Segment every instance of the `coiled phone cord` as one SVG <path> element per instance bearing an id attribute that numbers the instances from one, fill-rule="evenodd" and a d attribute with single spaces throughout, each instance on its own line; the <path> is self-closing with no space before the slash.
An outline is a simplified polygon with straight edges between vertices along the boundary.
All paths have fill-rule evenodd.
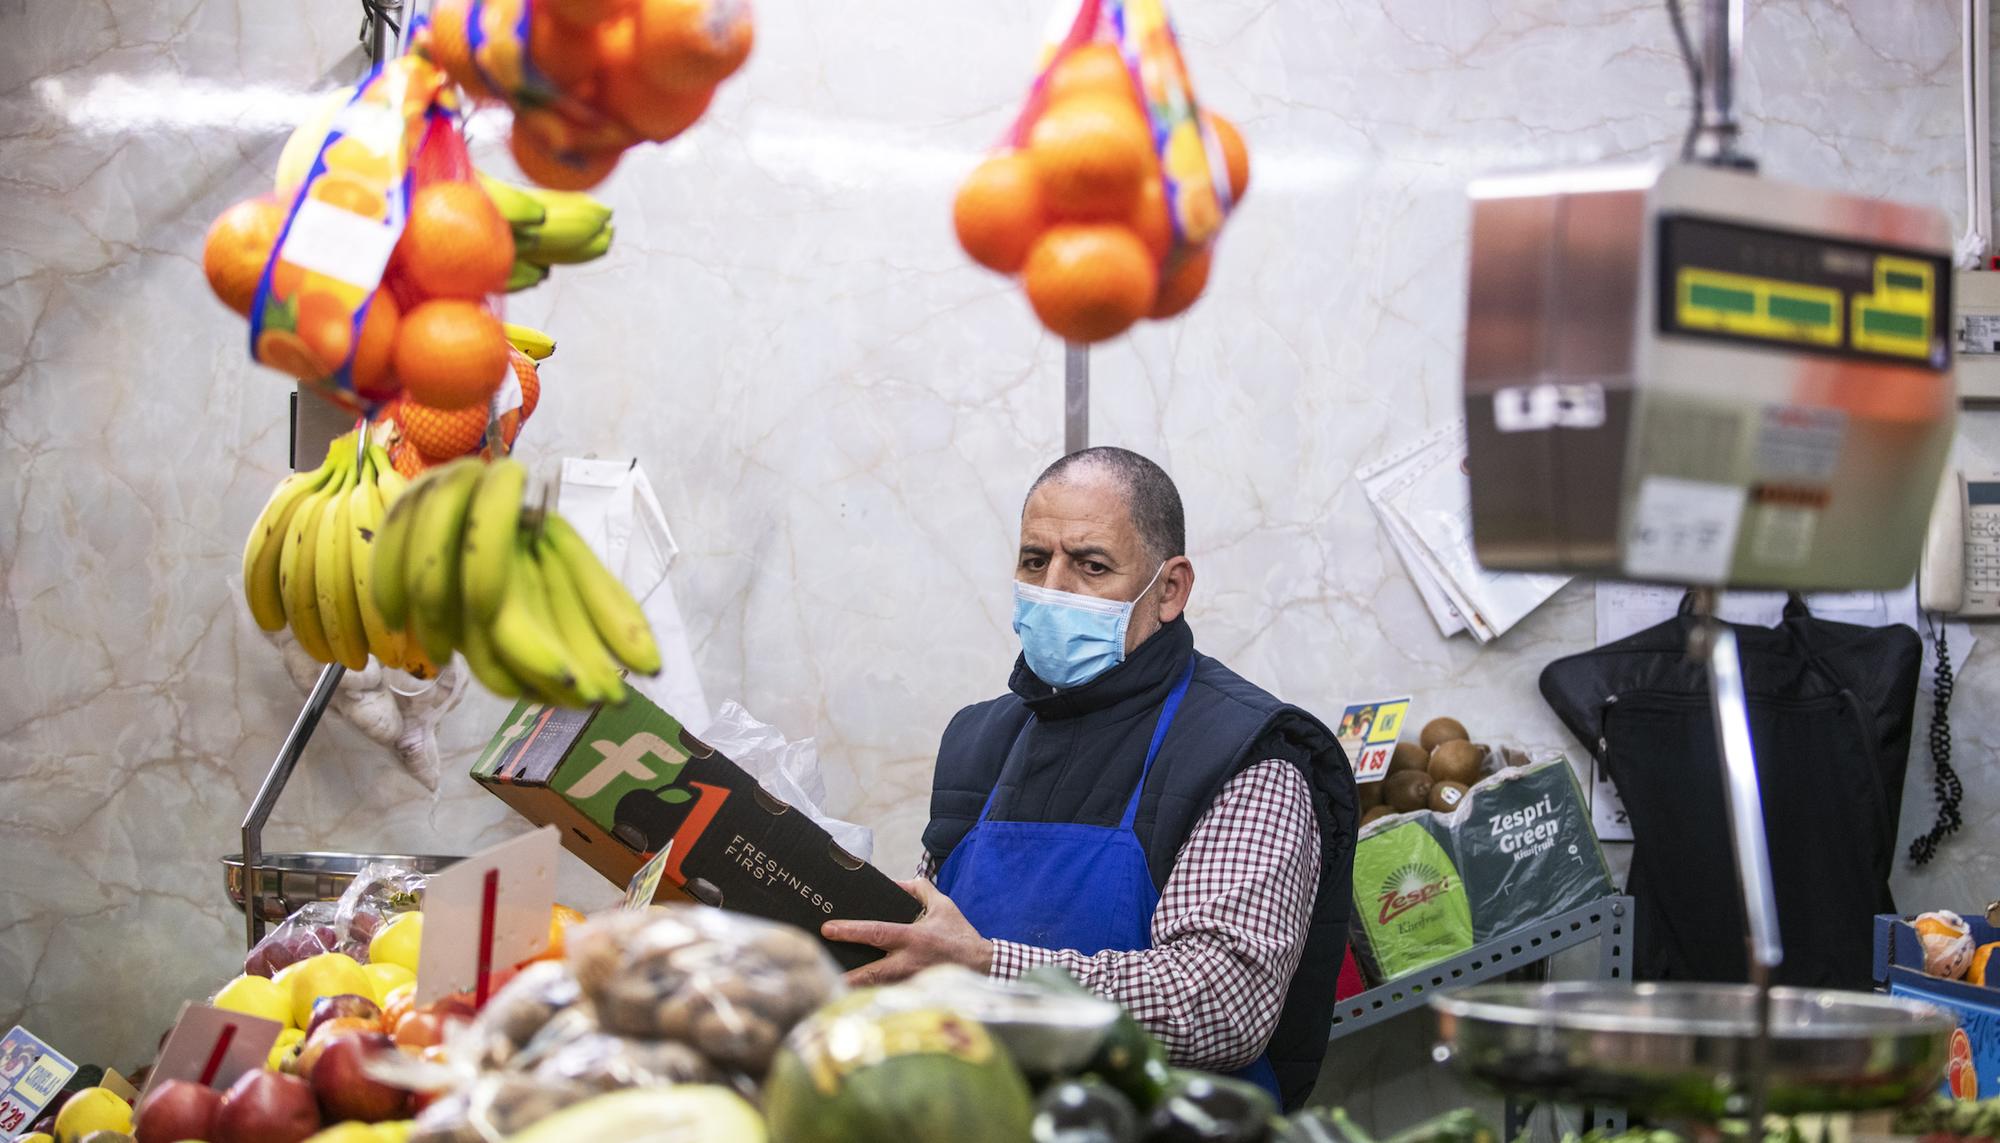
<path id="1" fill-rule="evenodd" d="M 1963 791 L 1962 784 L 1951 763 L 1951 739 L 1948 713 L 1954 686 L 1954 674 L 1950 664 L 1945 629 L 1925 615 L 1925 626 L 1934 639 L 1936 658 L 1933 689 L 1934 706 L 1928 733 L 1928 742 L 1934 769 L 1933 792 L 1938 804 L 1938 817 L 1932 828 L 1910 844 L 1909 856 L 1918 867 L 1927 864 L 1935 857 L 1941 840 L 1957 831 L 1962 825 L 1960 807 Z"/>

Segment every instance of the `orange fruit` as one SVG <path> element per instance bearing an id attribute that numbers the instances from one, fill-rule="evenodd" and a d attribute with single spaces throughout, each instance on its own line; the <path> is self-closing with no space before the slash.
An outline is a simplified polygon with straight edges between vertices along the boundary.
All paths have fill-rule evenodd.
<path id="1" fill-rule="evenodd" d="M 565 92 L 571 91 L 591 76 L 597 66 L 596 38 L 554 18 L 542 4 L 537 6 L 531 18 L 528 42 L 529 58 L 535 69 Z"/>
<path id="2" fill-rule="evenodd" d="M 483 405 L 473 405 L 453 410 L 438 409 L 405 399 L 397 403 L 394 415 L 405 442 L 430 460 L 440 462 L 465 455 L 477 449 L 483 441 L 488 423 L 488 409 Z"/>
<path id="3" fill-rule="evenodd" d="M 1046 89 L 1050 106 L 1083 94 L 1103 94 L 1125 99 L 1138 106 L 1138 95 L 1135 81 L 1118 48 L 1108 42 L 1093 42 L 1079 46 L 1061 58 L 1049 72 Z"/>
<path id="4" fill-rule="evenodd" d="M 467 33 L 470 0 L 435 0 L 427 32 L 426 49 L 432 61 L 471 97 L 477 99 L 493 99 L 495 95 L 480 76 L 474 64 Z"/>
<path id="5" fill-rule="evenodd" d="M 1223 154 L 1227 170 L 1232 202 L 1240 201 L 1246 193 L 1250 175 L 1249 160 L 1246 144 L 1235 125 L 1225 117 L 1212 112 L 1205 115 L 1206 124 L 1215 136 Z"/>
<path id="6" fill-rule="evenodd" d="M 541 388 L 537 363 L 526 354 L 510 346 L 509 350 L 511 363 L 522 392 L 522 403 L 520 412 L 523 419 L 532 416 L 539 403 Z"/>
<path id="7" fill-rule="evenodd" d="M 1166 197 L 1163 179 L 1156 174 L 1149 177 L 1143 182 L 1133 207 L 1129 223 L 1153 255 L 1156 262 L 1164 261 L 1173 248 L 1174 230 Z"/>
<path id="8" fill-rule="evenodd" d="M 1086 94 L 1049 107 L 1031 129 L 1027 153 L 1037 173 L 1049 212 L 1055 217 L 1069 219 L 1121 219 L 1128 216 L 1145 179 L 1158 168 L 1146 123 L 1129 102 L 1100 94 Z"/>
<path id="9" fill-rule="evenodd" d="M 559 903 L 552 905 L 549 933 L 549 945 L 544 951 L 522 962 L 523 965 L 533 962 L 562 959 L 565 954 L 566 933 L 569 928 L 585 921 L 585 915 L 577 910 Z"/>
<path id="10" fill-rule="evenodd" d="M 301 294 L 298 300 L 296 334 L 308 346 L 321 366 L 320 375 L 328 375 L 344 362 L 353 340 L 351 328 L 339 298 L 325 291 L 313 290 Z"/>
<path id="11" fill-rule="evenodd" d="M 467 181 L 442 181 L 425 184 L 412 196 L 408 216 L 396 256 L 400 269 L 419 292 L 432 297 L 478 298 L 504 292 L 515 254 L 510 226 L 478 183 Z"/>
<path id="12" fill-rule="evenodd" d="M 1036 313 L 1046 327 L 1067 340 L 1086 343 L 1104 340 L 1123 332 L 1154 307 L 1159 271 L 1144 243 L 1128 226 L 1112 223 L 1061 223 L 1052 227 L 1032 246 L 1023 274 L 1023 286 Z"/>
<path id="13" fill-rule="evenodd" d="M 486 404 L 508 366 L 508 345 L 501 322 L 478 302 L 456 299 L 434 299 L 420 304 L 403 316 L 395 338 L 392 366 L 410 401 L 448 411 Z"/>
<path id="14" fill-rule="evenodd" d="M 748 0 L 642 0 L 638 8 L 637 39 L 639 62 L 653 86 L 675 90 L 711 88 L 739 69 L 753 48 L 754 30 Z"/>
<path id="15" fill-rule="evenodd" d="M 953 224 L 962 247 L 977 263 L 1005 274 L 1017 273 L 1025 263 L 1030 246 L 1048 225 L 1039 179 L 1031 161 L 1019 151 L 991 156 L 976 167 L 961 184 L 953 205 Z"/>
<path id="16" fill-rule="evenodd" d="M 664 143 L 689 128 L 707 110 L 714 93 L 713 86 L 671 90 L 660 88 L 649 82 L 636 63 L 637 22 L 627 15 L 600 26 L 598 33 L 598 106 L 645 140 Z"/>
<path id="17" fill-rule="evenodd" d="M 1201 296 L 1208 279 L 1212 262 L 1212 246 L 1196 251 L 1186 251 L 1162 274 L 1156 298 L 1148 316 L 1156 320 L 1171 317 L 1186 311 Z"/>
<path id="18" fill-rule="evenodd" d="M 554 18 L 579 30 L 591 28 L 611 16 L 619 6 L 616 0 L 539 0 L 539 7 L 547 12 Z"/>
<path id="19" fill-rule="evenodd" d="M 314 348 L 293 332 L 279 329 L 266 329 L 259 335 L 255 348 L 255 357 L 261 363 L 302 381 L 316 382 L 322 379 L 326 373 Z"/>
<path id="20" fill-rule="evenodd" d="M 287 211 L 274 197 L 261 197 L 237 203 L 218 216 L 204 238 L 203 269 L 212 290 L 223 303 L 239 314 L 248 317 L 261 279 L 285 223 Z"/>
<path id="21" fill-rule="evenodd" d="M 358 395 L 372 401 L 386 400 L 394 396 L 400 387 L 389 368 L 397 332 L 400 325 L 400 308 L 392 296 L 382 291 L 371 302 L 364 318 L 352 365 L 352 378 Z"/>
<path id="22" fill-rule="evenodd" d="M 518 167 L 529 180 L 543 187 L 560 190 L 587 190 L 601 183 L 613 171 L 622 155 L 622 150 L 607 150 L 591 152 L 560 152 L 548 146 L 535 131 L 523 129 L 518 119 L 509 136 L 510 151 Z"/>

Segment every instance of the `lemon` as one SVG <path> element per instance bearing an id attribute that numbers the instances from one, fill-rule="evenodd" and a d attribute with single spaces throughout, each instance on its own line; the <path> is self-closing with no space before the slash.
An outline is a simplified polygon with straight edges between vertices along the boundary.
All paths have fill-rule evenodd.
<path id="1" fill-rule="evenodd" d="M 347 1121 L 322 1130 L 308 1137 L 302 1143 L 375 1143 L 378 1137 L 372 1126 L 355 1121 Z"/>
<path id="2" fill-rule="evenodd" d="M 266 1066 L 268 1070 L 281 1071 L 286 1060 L 294 1048 L 304 1040 L 305 1034 L 303 1030 L 295 1027 L 287 1027 L 279 1034 L 267 1056 Z"/>
<path id="3" fill-rule="evenodd" d="M 406 1143 L 414 1131 L 414 1121 L 409 1120 L 383 1122 L 374 1125 L 374 1137 L 377 1143 Z"/>
<path id="4" fill-rule="evenodd" d="M 375 986 L 374 998 L 380 1005 L 386 1005 L 390 993 L 399 986 L 414 983 L 415 975 L 413 971 L 399 964 L 387 962 L 371 963 L 363 966 L 363 970 Z"/>
<path id="5" fill-rule="evenodd" d="M 283 989 L 288 998 L 290 994 L 290 981 L 305 961 L 296 961 L 276 971 L 272 977 L 272 981 Z"/>
<path id="6" fill-rule="evenodd" d="M 309 1023 L 314 1003 L 323 997 L 350 994 L 373 998 L 374 988 L 368 976 L 354 959 L 342 953 L 323 953 L 301 961 L 296 973 L 289 979 L 294 1025 L 303 1027 Z"/>
<path id="7" fill-rule="evenodd" d="M 132 1108 L 114 1092 L 102 1087 L 93 1087 L 80 1091 L 65 1104 L 56 1119 L 56 1136 L 60 1143 L 73 1143 L 91 1132 L 104 1130 L 131 1133 L 133 1129 Z"/>
<path id="8" fill-rule="evenodd" d="M 417 970 L 423 927 L 423 914 L 417 910 L 401 914 L 394 918 L 371 938 L 369 949 L 370 963 L 385 963 L 401 966 L 414 974 Z"/>
<path id="9" fill-rule="evenodd" d="M 288 991 L 270 978 L 244 974 L 233 979 L 214 995 L 212 1003 L 215 1007 L 274 1021 L 283 1026 L 292 1025 L 293 1015 Z"/>
<path id="10" fill-rule="evenodd" d="M 54 1137 L 46 1133 L 40 1132 L 34 1132 L 18 1137 L 15 1143 L 55 1143 Z"/>

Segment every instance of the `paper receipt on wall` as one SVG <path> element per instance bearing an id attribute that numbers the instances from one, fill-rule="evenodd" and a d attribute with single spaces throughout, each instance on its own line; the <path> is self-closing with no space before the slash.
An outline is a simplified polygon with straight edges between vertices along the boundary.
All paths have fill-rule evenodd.
<path id="1" fill-rule="evenodd" d="M 1351 762 L 1357 783 L 1380 781 L 1386 774 L 1393 751 L 1407 717 L 1412 698 L 1406 697 L 1377 700 L 1347 705 L 1337 727 L 1337 737 Z"/>

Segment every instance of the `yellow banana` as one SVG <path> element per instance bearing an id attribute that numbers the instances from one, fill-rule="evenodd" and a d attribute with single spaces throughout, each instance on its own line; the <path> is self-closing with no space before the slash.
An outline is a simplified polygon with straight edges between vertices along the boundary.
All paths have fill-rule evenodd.
<path id="1" fill-rule="evenodd" d="M 287 622 L 303 649 L 319 662 L 332 663 L 335 657 L 322 624 L 316 592 L 317 533 L 326 501 L 334 489 L 344 485 L 346 471 L 353 461 L 351 450 L 340 449 L 337 443 L 332 455 L 334 472 L 324 487 L 293 513 L 280 563 L 280 586 Z"/>
<path id="2" fill-rule="evenodd" d="M 405 562 L 409 570 L 410 611 L 422 622 L 417 629 L 434 661 L 442 661 L 455 644 L 461 624 L 461 545 L 467 511 L 485 465 L 478 457 L 468 457 L 449 463 L 436 471 L 434 488 L 424 497 L 412 522 Z"/>
<path id="3" fill-rule="evenodd" d="M 525 259 L 545 265 L 579 264 L 597 259 L 608 253 L 615 234 L 615 227 L 606 224 L 582 241 L 558 245 L 540 244 L 521 255 Z"/>
<path id="4" fill-rule="evenodd" d="M 546 218 L 546 208 L 538 198 L 522 187 L 490 176 L 483 172 L 476 173 L 482 187 L 511 227 L 539 226 Z"/>
<path id="5" fill-rule="evenodd" d="M 551 336 L 540 330 L 512 323 L 503 323 L 506 336 L 513 347 L 536 361 L 545 360 L 553 354 L 556 342 Z"/>
<path id="6" fill-rule="evenodd" d="M 581 692 L 600 701 L 616 703 L 623 701 L 625 686 L 619 664 L 602 641 L 564 563 L 544 536 L 535 545 L 536 562 L 546 585 L 553 630 L 566 647 Z"/>
<path id="7" fill-rule="evenodd" d="M 572 527 L 558 515 L 550 511 L 544 518 L 543 534 L 552 544 L 554 555 L 561 559 L 600 637 L 613 654 L 628 667 L 643 674 L 657 674 L 661 665 L 660 654 L 647 618 L 623 583 L 607 570 Z"/>
<path id="8" fill-rule="evenodd" d="M 519 698 L 525 690 L 521 681 L 508 670 L 490 643 L 486 622 L 467 615 L 458 649 L 474 677 L 493 694 L 503 698 Z"/>
<path id="9" fill-rule="evenodd" d="M 546 594 L 537 566 L 524 549 L 517 547 L 517 564 L 509 576 L 510 586 L 488 632 L 494 650 L 508 670 L 545 700 L 555 704 L 576 707 L 591 705 L 580 692 L 563 643 L 537 613 L 546 603 Z"/>
<path id="10" fill-rule="evenodd" d="M 351 471 L 347 479 L 324 500 L 315 540 L 316 548 L 314 583 L 319 618 L 336 661 L 353 671 L 367 666 L 368 650 L 366 636 L 355 599 L 351 555 L 350 493 L 360 482 L 360 473 Z"/>
<path id="11" fill-rule="evenodd" d="M 397 495 L 388 505 L 387 512 L 373 544 L 375 564 L 371 581 L 376 603 L 388 625 L 400 629 L 406 625 L 408 618 L 408 585 L 407 552 L 412 523 L 422 500 L 431 487 L 429 482 L 420 478 Z M 390 473 L 400 481 L 400 474 Z"/>
<path id="12" fill-rule="evenodd" d="M 243 552 L 242 569 L 246 599 L 259 626 L 266 631 L 280 631 L 286 622 L 279 582 L 279 565 L 289 524 L 295 511 L 322 487 L 330 470 L 324 463 L 318 470 L 290 474 L 277 485 L 252 527 Z"/>
<path id="13" fill-rule="evenodd" d="M 507 590 L 509 573 L 514 564 L 515 546 L 527 473 L 525 467 L 517 461 L 502 458 L 486 466 L 472 495 L 463 532 L 460 575 L 466 616 L 481 623 L 491 621 Z"/>
<path id="14" fill-rule="evenodd" d="M 353 592 L 369 653 L 386 665 L 399 665 L 405 655 L 399 632 L 387 624 L 375 599 L 373 590 L 374 562 L 374 540 L 385 513 L 382 486 L 375 480 L 365 480 L 349 492 L 350 541 Z"/>
<path id="15" fill-rule="evenodd" d="M 541 225 L 546 226 L 550 220 L 562 221 L 563 225 L 584 228 L 583 233 L 587 234 L 609 223 L 613 216 L 613 208 L 588 193 L 532 187 L 523 189 L 549 212 Z"/>

